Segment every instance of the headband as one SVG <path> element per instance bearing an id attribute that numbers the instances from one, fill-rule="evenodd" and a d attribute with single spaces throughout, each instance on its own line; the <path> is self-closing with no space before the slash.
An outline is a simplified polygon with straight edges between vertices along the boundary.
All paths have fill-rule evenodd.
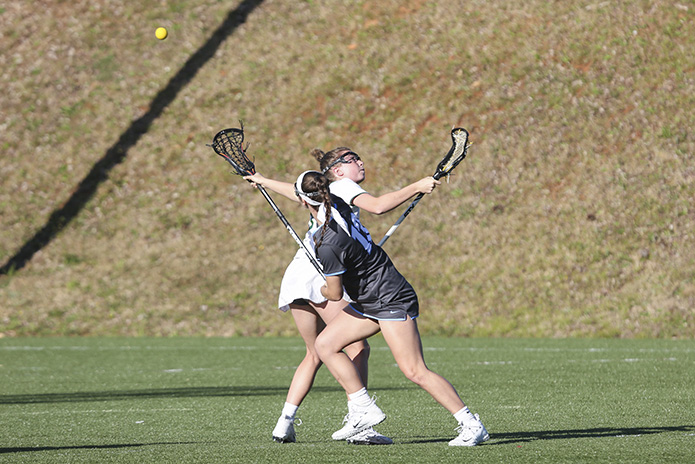
<path id="1" fill-rule="evenodd" d="M 301 186 L 305 175 L 311 173 L 322 174 L 318 171 L 308 170 L 299 175 L 296 182 L 294 186 L 295 194 L 305 201 L 310 205 L 315 206 L 319 206 L 323 203 L 314 199 L 316 198 L 321 198 L 321 195 L 319 191 L 307 193 L 303 191 Z"/>

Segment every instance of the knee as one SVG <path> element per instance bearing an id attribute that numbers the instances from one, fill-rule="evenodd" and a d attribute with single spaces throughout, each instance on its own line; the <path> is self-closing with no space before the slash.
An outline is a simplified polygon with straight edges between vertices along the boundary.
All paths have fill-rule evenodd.
<path id="1" fill-rule="evenodd" d="M 316 367 L 320 366 L 322 363 L 320 358 L 315 348 L 307 346 L 307 349 L 304 360 L 304 363 L 312 365 Z"/>
<path id="2" fill-rule="evenodd" d="M 419 386 L 425 384 L 429 371 L 429 369 L 418 366 L 399 366 L 406 378 L 414 383 Z"/>
<path id="3" fill-rule="evenodd" d="M 333 345 L 329 337 L 321 336 L 324 334 L 320 334 L 315 341 L 314 346 L 315 352 L 320 360 L 324 360 L 328 356 L 338 351 Z"/>

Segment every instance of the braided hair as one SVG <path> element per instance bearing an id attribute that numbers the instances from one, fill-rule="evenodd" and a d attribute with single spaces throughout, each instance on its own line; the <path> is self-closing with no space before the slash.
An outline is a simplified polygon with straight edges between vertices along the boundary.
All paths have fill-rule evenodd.
<path id="1" fill-rule="evenodd" d="M 319 240 L 316 245 L 316 249 L 318 249 L 323 241 L 328 222 L 330 221 L 332 213 L 331 203 L 332 203 L 329 189 L 330 181 L 326 176 L 317 172 L 313 171 L 307 173 L 302 180 L 301 185 L 301 190 L 307 194 L 318 193 L 318 197 L 315 201 L 321 201 L 325 208 L 326 216 L 320 239 Z"/>

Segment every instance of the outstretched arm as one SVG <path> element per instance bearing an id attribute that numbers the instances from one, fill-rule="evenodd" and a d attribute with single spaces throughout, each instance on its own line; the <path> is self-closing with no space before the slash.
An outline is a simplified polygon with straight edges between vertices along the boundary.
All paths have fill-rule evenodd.
<path id="1" fill-rule="evenodd" d="M 294 190 L 294 184 L 289 183 L 267 178 L 258 173 L 252 175 L 242 177 L 246 180 L 252 183 L 254 187 L 259 185 L 263 187 L 279 194 L 295 202 L 299 202 Z"/>
<path id="2" fill-rule="evenodd" d="M 390 211 L 402 204 L 415 195 L 420 193 L 427 194 L 431 193 L 440 182 L 430 176 L 424 178 L 401 189 L 387 193 L 378 197 L 375 197 L 368 193 L 364 193 L 359 195 L 353 199 L 352 203 L 356 206 L 371 213 L 379 215 Z"/>

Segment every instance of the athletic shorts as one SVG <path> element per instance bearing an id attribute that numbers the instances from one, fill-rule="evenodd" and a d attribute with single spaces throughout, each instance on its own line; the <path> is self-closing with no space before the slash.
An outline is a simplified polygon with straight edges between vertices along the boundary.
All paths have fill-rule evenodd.
<path id="1" fill-rule="evenodd" d="M 353 302 L 349 304 L 349 308 L 361 315 L 368 318 L 381 321 L 405 321 L 409 315 L 411 319 L 416 319 L 419 315 L 419 305 L 417 297 L 415 293 L 408 292 L 406 297 L 398 301 L 391 302 L 380 307 L 375 307 L 376 305 L 363 305 L 357 302 Z"/>

